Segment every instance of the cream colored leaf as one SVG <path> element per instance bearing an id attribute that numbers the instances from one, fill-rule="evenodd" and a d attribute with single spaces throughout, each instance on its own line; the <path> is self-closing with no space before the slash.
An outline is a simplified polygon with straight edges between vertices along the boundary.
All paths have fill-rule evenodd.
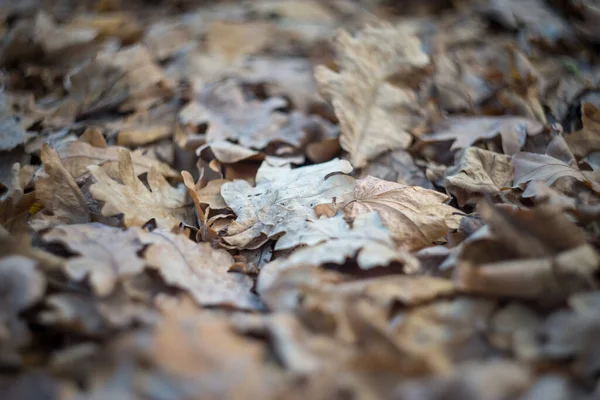
<path id="1" fill-rule="evenodd" d="M 286 232 L 295 232 L 304 228 L 306 219 L 317 219 L 313 209 L 317 204 L 330 203 L 353 189 L 354 179 L 343 174 L 349 173 L 353 170 L 348 162 L 336 159 L 326 163 L 292 169 L 288 166 L 270 166 L 268 161 L 263 162 L 257 174 L 255 187 L 251 187 L 246 181 L 240 180 L 224 183 L 221 188 L 221 194 L 226 203 L 236 214 L 238 218 L 230 225 L 227 236 L 223 238 L 226 243 L 237 248 L 258 248 L 270 238 L 279 238 L 276 249 L 291 248 Z"/>
<path id="2" fill-rule="evenodd" d="M 413 90 L 392 85 L 388 80 L 417 67 L 423 67 L 429 63 L 429 58 L 421 48 L 421 42 L 412 31 L 385 25 L 374 27 L 367 27 L 354 37 L 343 31 L 337 37 L 336 46 L 339 56 L 339 74 L 324 66 L 318 66 L 314 72 L 320 91 L 333 105 L 341 127 L 340 143 L 343 149 L 350 153 L 352 164 L 356 167 L 364 167 L 367 161 L 388 150 L 408 147 L 411 141 L 411 130 L 417 127 L 423 120 L 416 94 Z"/>
<path id="3" fill-rule="evenodd" d="M 69 258 L 66 263 L 65 269 L 69 277 L 76 281 L 81 281 L 87 276 L 96 294 L 103 296 L 110 294 L 116 285 L 121 279 L 133 276 L 143 271 L 146 262 L 136 254 L 142 249 L 143 245 L 139 239 L 136 230 L 123 230 L 96 223 L 84 224 L 55 227 L 43 236 L 46 241 L 61 242 L 71 251 L 79 255 Z"/>
<path id="4" fill-rule="evenodd" d="M 148 176 L 149 190 L 136 176 L 129 151 L 121 150 L 119 154 L 119 173 L 122 184 L 112 180 L 100 166 L 92 166 L 88 167 L 92 175 L 96 178 L 97 182 L 91 186 L 90 191 L 95 198 L 105 202 L 102 213 L 107 216 L 112 216 L 123 213 L 125 226 L 142 226 L 151 219 L 155 219 L 158 226 L 170 229 L 182 222 L 193 225 L 192 210 L 192 205 L 188 203 L 185 188 L 173 188 L 155 167 L 149 170 Z"/>
<path id="5" fill-rule="evenodd" d="M 35 191 L 36 197 L 44 206 L 44 213 L 38 213 L 35 218 L 31 223 L 34 229 L 41 229 L 60 224 L 72 224 L 90 222 L 90 211 L 85 198 L 74 179 L 64 167 L 55 151 L 46 145 L 44 145 L 41 151 L 40 156 L 44 165 L 45 176 L 37 180 L 35 184 Z"/>
<path id="6" fill-rule="evenodd" d="M 231 255 L 224 250 L 213 249 L 209 243 L 196 243 L 190 240 L 183 234 L 176 234 L 161 230 L 156 230 L 152 232 L 140 232 L 140 237 L 144 243 L 150 245 L 145 253 L 145 257 L 150 266 L 156 269 L 168 284 L 176 286 L 188 291 L 193 298 L 202 306 L 231 306 L 244 309 L 260 309 L 260 303 L 255 295 L 251 291 L 253 283 L 249 277 L 241 274 L 228 272 L 229 267 L 236 262 Z"/>
<path id="7" fill-rule="evenodd" d="M 510 156 L 504 155 L 474 147 L 470 147 L 457 154 L 457 160 L 453 166 L 447 169 L 444 185 L 450 194 L 456 197 L 459 206 L 470 205 L 476 205 L 481 198 L 486 195 L 498 195 L 503 189 L 511 187 L 514 172 Z"/>
<path id="8" fill-rule="evenodd" d="M 106 148 L 96 147 L 84 142 L 78 141 L 70 141 L 59 146 L 56 150 L 64 166 L 75 179 L 87 173 L 89 165 L 99 165 L 112 179 L 119 179 L 119 151 L 123 150 L 123 147 L 115 146 L 111 146 Z M 166 164 L 159 161 L 143 155 L 140 151 L 135 151 L 131 153 L 132 164 L 136 175 L 140 175 L 148 172 L 153 168 L 163 175 L 170 178 L 179 178 L 179 174 L 173 170 Z"/>
<path id="9" fill-rule="evenodd" d="M 281 271 L 302 266 L 320 266 L 327 263 L 343 265 L 347 260 L 355 257 L 359 267 L 366 270 L 372 268 L 386 266 L 393 262 L 405 263 L 405 270 L 416 269 L 418 262 L 409 254 L 402 250 L 397 249 L 388 231 L 384 226 L 376 212 L 359 214 L 354 220 L 351 228 L 341 215 L 326 219 L 311 221 L 306 223 L 301 235 L 297 236 L 292 244 L 297 245 L 303 244 L 309 246 L 297 250 L 285 259 L 279 259 L 266 265 L 261 271 L 259 278 L 259 290 L 266 290 Z"/>
<path id="10" fill-rule="evenodd" d="M 453 207 L 443 204 L 449 197 L 438 192 L 420 187 L 403 185 L 398 183 L 385 181 L 370 176 L 358 181 L 352 195 L 344 199 L 343 211 L 347 216 L 352 217 L 372 211 L 378 212 L 384 224 L 388 228 L 393 239 L 399 245 L 412 250 L 421 248 L 430 245 L 447 233 L 449 228 L 457 228 L 460 217 L 452 214 L 460 212 Z"/>
<path id="11" fill-rule="evenodd" d="M 513 186 L 520 187 L 531 181 L 537 180 L 545 182 L 548 186 L 552 186 L 558 179 L 565 177 L 571 177 L 582 182 L 589 182 L 587 178 L 577 169 L 560 160 L 548 155 L 525 152 L 519 152 L 513 158 L 513 163 L 515 171 Z"/>

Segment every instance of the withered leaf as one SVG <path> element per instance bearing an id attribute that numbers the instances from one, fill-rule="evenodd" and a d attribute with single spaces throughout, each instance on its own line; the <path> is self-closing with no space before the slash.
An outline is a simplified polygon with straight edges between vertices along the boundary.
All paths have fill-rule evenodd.
<path id="1" fill-rule="evenodd" d="M 223 238 L 226 243 L 237 248 L 258 248 L 270 238 L 278 238 L 277 248 L 286 248 L 290 247 L 286 240 L 286 232 L 293 232 L 304 227 L 306 218 L 316 218 L 313 208 L 319 204 L 330 203 L 344 194 L 353 190 L 354 179 L 343 174 L 351 173 L 352 168 L 348 162 L 336 159 L 325 163 L 293 169 L 289 165 L 282 167 L 272 167 L 265 161 L 258 172 L 255 187 L 251 187 L 246 181 L 240 180 L 223 184 L 221 188 L 221 194 L 226 204 L 237 214 L 237 219 L 229 226 L 227 235 Z"/>
<path id="2" fill-rule="evenodd" d="M 580 130 L 565 137 L 565 140 L 573 153 L 578 159 L 584 157 L 590 153 L 600 151 L 600 111 L 597 107 L 590 103 L 584 103 L 582 106 L 582 118 L 583 128 Z"/>
<path id="3" fill-rule="evenodd" d="M 87 167 L 91 165 L 97 165 L 101 166 L 108 176 L 114 179 L 119 179 L 119 152 L 125 148 L 117 146 L 112 146 L 104 148 L 93 146 L 87 143 L 80 141 L 68 141 L 58 147 L 56 150 L 64 166 L 74 178 L 78 178 L 88 172 Z M 179 178 L 179 174 L 173 170 L 166 164 L 144 155 L 137 150 L 130 153 L 132 163 L 136 176 L 149 172 L 153 168 L 163 175 L 170 178 Z"/>
<path id="4" fill-rule="evenodd" d="M 282 98 L 271 98 L 265 101 L 255 100 L 247 101 L 240 87 L 232 79 L 206 87 L 200 95 L 200 100 L 187 105 L 180 113 L 180 121 L 184 124 L 192 123 L 197 126 L 208 124 L 206 135 L 208 142 L 231 139 L 236 140 L 243 146 L 251 148 L 262 149 L 275 139 L 280 139 L 279 133 L 288 120 L 286 115 L 276 110 L 286 106 L 287 102 Z"/>
<path id="5" fill-rule="evenodd" d="M 42 237 L 48 241 L 59 242 L 78 255 L 68 259 L 65 265 L 65 271 L 72 280 L 81 281 L 87 277 L 94 291 L 101 296 L 109 295 L 119 281 L 142 272 L 145 262 L 136 254 L 144 247 L 139 239 L 136 231 L 130 230 L 125 231 L 97 223 L 54 227 Z"/>
<path id="6" fill-rule="evenodd" d="M 21 255 L 12 255 L 0 259 L 0 273 L 3 284 L 0 290 L 0 297 L 2 306 L 0 312 L 0 326 L 8 322 L 8 319 L 15 316 L 19 312 L 30 306 L 41 299 L 46 288 L 46 280 L 42 272 L 38 271 L 36 267 L 37 262 L 34 260 Z"/>
<path id="7" fill-rule="evenodd" d="M 182 234 L 176 234 L 160 230 L 156 230 L 152 232 L 140 232 L 140 237 L 143 243 L 150 245 L 144 255 L 148 264 L 157 270 L 167 283 L 185 289 L 202 306 L 227 306 L 245 309 L 260 309 L 260 304 L 257 298 L 251 291 L 253 283 L 248 276 L 228 272 L 229 267 L 236 262 L 231 255 L 224 250 L 213 249 L 209 243 L 195 243 Z"/>
<path id="8" fill-rule="evenodd" d="M 354 167 L 364 167 L 367 161 L 388 150 L 408 147 L 411 141 L 411 131 L 419 126 L 423 119 L 417 103 L 417 96 L 411 89 L 395 86 L 389 82 L 393 75 L 411 72 L 412 69 L 426 66 L 431 61 L 421 48 L 420 40 L 412 31 L 386 25 L 365 27 L 355 38 L 344 32 L 339 33 L 336 43 L 339 59 L 340 73 L 335 72 L 324 66 L 317 66 L 315 73 L 320 91 L 333 105 L 341 127 L 340 143 L 342 148 L 350 153 L 351 161 Z"/>
<path id="9" fill-rule="evenodd" d="M 120 150 L 118 154 L 119 160 L 119 174 L 122 184 L 112 180 L 100 166 L 94 165 L 87 167 L 97 182 L 91 186 L 90 191 L 95 198 L 105 202 L 102 211 L 103 215 L 110 216 L 124 214 L 124 222 L 126 226 L 142 226 L 151 219 L 155 219 L 158 226 L 169 229 L 181 223 L 194 224 L 191 217 L 192 207 L 188 202 L 184 186 L 173 188 L 156 168 L 151 168 L 148 174 L 148 180 L 150 191 L 139 179 L 135 173 L 131 156 L 127 150 Z"/>
<path id="10" fill-rule="evenodd" d="M 372 211 L 377 211 L 397 245 L 410 249 L 418 249 L 431 244 L 442 237 L 449 229 L 458 227 L 459 215 L 453 215 L 459 211 L 443 203 L 449 198 L 442 193 L 416 186 L 409 186 L 398 183 L 386 181 L 372 177 L 368 177 L 358 180 L 352 194 L 345 196 L 340 204 L 342 209 L 347 216 L 352 217 Z"/>
<path id="11" fill-rule="evenodd" d="M 505 154 L 510 155 L 514 155 L 522 149 L 528 136 L 533 136 L 539 134 L 543 129 L 543 125 L 536 121 L 522 117 L 510 116 L 503 116 L 499 117 L 451 117 L 441 122 L 439 127 L 435 128 L 433 133 L 422 136 L 420 140 L 429 141 L 440 141 L 453 140 L 451 150 L 466 148 L 472 145 L 479 140 L 486 139 L 490 139 L 500 135 L 502 139 L 502 147 Z"/>
<path id="12" fill-rule="evenodd" d="M 474 147 L 469 147 L 457 154 L 455 164 L 447 169 L 444 184 L 449 193 L 453 195 L 457 199 L 459 206 L 470 205 L 475 205 L 484 195 L 498 195 L 502 190 L 512 186 L 513 176 L 513 167 L 511 157 Z"/>
<path id="13" fill-rule="evenodd" d="M 32 221 L 34 228 L 39 229 L 60 224 L 78 224 L 85 223 L 90 221 L 90 211 L 84 196 L 74 179 L 67 170 L 63 166 L 57 153 L 46 145 L 43 146 L 40 156 L 44 165 L 44 170 L 47 176 L 38 179 L 35 185 L 35 193 L 37 200 L 41 202 L 46 210 L 49 214 L 38 214 L 38 218 Z"/>

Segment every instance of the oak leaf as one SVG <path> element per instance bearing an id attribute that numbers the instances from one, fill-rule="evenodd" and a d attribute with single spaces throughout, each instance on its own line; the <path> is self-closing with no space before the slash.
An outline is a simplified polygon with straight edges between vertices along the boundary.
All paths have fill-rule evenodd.
<path id="1" fill-rule="evenodd" d="M 591 153 L 600 151 L 600 110 L 591 103 L 584 103 L 581 110 L 583 127 L 582 129 L 565 137 L 565 139 L 570 149 L 577 158 L 582 158 Z"/>
<path id="2" fill-rule="evenodd" d="M 353 217 L 373 211 L 378 212 L 384 224 L 389 230 L 392 237 L 398 245 L 412 250 L 417 249 L 430 245 L 448 232 L 449 228 L 457 228 L 460 217 L 453 214 L 459 212 L 454 208 L 443 203 L 449 199 L 442 193 L 416 186 L 409 186 L 368 176 L 364 179 L 358 180 L 352 194 L 345 197 L 340 206 L 345 214 L 349 217 Z"/>
<path id="3" fill-rule="evenodd" d="M 511 187 L 513 176 L 513 168 L 510 156 L 504 155 L 474 147 L 468 147 L 456 155 L 457 160 L 453 166 L 447 169 L 444 184 L 447 191 L 457 198 L 459 206 L 470 205 L 476 205 L 483 195 L 497 195 L 504 189 Z"/>
<path id="4" fill-rule="evenodd" d="M 408 147 L 412 140 L 411 133 L 423 120 L 417 101 L 416 93 L 411 89 L 395 86 L 389 82 L 391 78 L 428 64 L 430 60 L 428 55 L 422 51 L 420 41 L 414 33 L 407 29 L 396 28 L 386 25 L 365 27 L 355 38 L 343 31 L 339 34 L 335 43 L 339 56 L 339 74 L 324 66 L 318 66 L 315 70 L 315 74 L 321 94 L 332 103 L 341 127 L 340 143 L 342 148 L 350 153 L 351 161 L 354 167 L 365 167 L 367 161 L 388 150 Z"/>
<path id="5" fill-rule="evenodd" d="M 69 141 L 58 146 L 56 150 L 64 166 L 74 178 L 78 178 L 88 172 L 87 166 L 92 165 L 99 165 L 112 179 L 119 179 L 119 152 L 126 148 L 117 146 L 101 147 L 97 147 L 81 141 Z M 179 174 L 173 170 L 166 164 L 147 156 L 143 155 L 141 151 L 137 150 L 130 153 L 132 164 L 136 175 L 140 175 L 148 172 L 153 168 L 163 175 L 169 178 L 179 178 Z"/>
<path id="6" fill-rule="evenodd" d="M 90 211 L 84 196 L 74 179 L 62 164 L 58 155 L 55 151 L 45 144 L 41 151 L 40 157 L 44 165 L 44 169 L 46 176 L 39 178 L 35 184 L 35 192 L 37 200 L 43 204 L 45 210 L 52 214 L 38 213 L 35 220 L 32 221 L 34 228 L 39 229 L 59 224 L 73 224 L 90 222 Z"/>
<path id="7" fill-rule="evenodd" d="M 541 133 L 543 129 L 543 125 L 534 120 L 522 117 L 512 116 L 501 116 L 497 117 L 452 117 L 445 120 L 429 134 L 422 136 L 421 140 L 428 142 L 432 142 L 452 140 L 451 150 L 466 148 L 472 145 L 479 140 L 484 140 L 491 139 L 499 135 L 502 137 L 502 147 L 505 154 L 510 155 L 514 155 L 522 149 L 528 136 L 533 136 Z"/>
<path id="8" fill-rule="evenodd" d="M 287 232 L 294 232 L 303 229 L 306 218 L 316 218 L 313 208 L 319 204 L 330 203 L 353 189 L 354 179 L 343 174 L 349 173 L 353 170 L 348 162 L 336 159 L 329 162 L 293 169 L 288 165 L 282 167 L 272 166 L 264 161 L 257 174 L 255 187 L 251 187 L 246 181 L 240 180 L 224 183 L 221 188 L 221 194 L 226 204 L 237 214 L 237 219 L 229 227 L 227 236 L 223 238 L 226 243 L 237 248 L 258 248 L 270 238 L 274 239 L 278 238 L 276 249 L 291 247 L 286 241 Z"/>
<path id="9" fill-rule="evenodd" d="M 77 255 L 68 259 L 65 265 L 65 270 L 69 277 L 76 281 L 81 281 L 87 277 L 96 294 L 103 296 L 110 294 L 117 283 L 124 278 L 131 277 L 143 271 L 145 263 L 137 254 L 144 246 L 139 239 L 136 231 L 130 230 L 125 231 L 97 223 L 62 226 L 53 228 L 43 236 L 46 241 L 60 242 Z"/>
<path id="10" fill-rule="evenodd" d="M 158 226 L 170 229 L 182 222 L 189 224 L 193 224 L 191 204 L 188 204 L 185 187 L 173 188 L 156 168 L 151 168 L 148 174 L 149 189 L 137 178 L 132 161 L 131 155 L 125 149 L 118 152 L 119 162 L 119 174 L 122 184 L 112 180 L 100 166 L 94 165 L 87 167 L 97 182 L 91 186 L 90 190 L 95 199 L 106 202 L 101 213 L 106 216 L 114 216 L 123 213 L 125 226 L 142 226 L 151 219 L 155 219 Z"/>
<path id="11" fill-rule="evenodd" d="M 247 276 L 228 272 L 228 268 L 235 262 L 232 256 L 224 250 L 211 248 L 210 243 L 196 243 L 190 240 L 183 234 L 176 234 L 161 230 L 155 230 L 151 232 L 140 232 L 140 237 L 143 243 L 150 245 L 145 253 L 145 258 L 148 264 L 157 270 L 167 283 L 185 289 L 202 306 L 230 306 L 245 309 L 260 309 L 260 304 L 257 298 L 251 291 L 253 284 L 252 280 Z"/>

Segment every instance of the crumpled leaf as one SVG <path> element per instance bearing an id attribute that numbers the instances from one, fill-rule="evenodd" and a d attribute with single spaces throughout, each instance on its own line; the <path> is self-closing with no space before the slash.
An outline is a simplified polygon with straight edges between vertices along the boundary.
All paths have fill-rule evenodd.
<path id="1" fill-rule="evenodd" d="M 122 230 L 97 223 L 85 224 L 54 227 L 43 236 L 46 241 L 59 242 L 78 255 L 68 259 L 65 265 L 65 270 L 71 279 L 81 282 L 86 276 L 97 295 L 102 296 L 110 294 L 117 283 L 125 278 L 133 276 L 139 273 L 144 269 L 145 263 L 137 254 L 143 246 L 136 232 L 132 230 Z"/>
<path id="2" fill-rule="evenodd" d="M 64 166 L 74 178 L 78 178 L 88 172 L 87 166 L 92 165 L 99 165 L 106 172 L 108 176 L 114 179 L 119 179 L 119 152 L 126 148 L 115 146 L 110 146 L 105 148 L 94 146 L 88 143 L 80 141 L 69 141 L 58 146 L 56 150 Z M 141 151 L 137 150 L 130 153 L 134 170 L 136 176 L 149 172 L 153 168 L 166 177 L 171 178 L 179 178 L 179 174 L 166 164 L 147 156 L 143 155 Z"/>
<path id="3" fill-rule="evenodd" d="M 176 234 L 160 230 L 156 230 L 152 232 L 139 232 L 142 243 L 150 245 L 144 254 L 147 263 L 157 271 L 169 285 L 177 286 L 189 292 L 198 304 L 205 306 L 227 306 L 245 309 L 260 309 L 260 304 L 257 298 L 251 291 L 253 283 L 249 277 L 240 274 L 228 272 L 228 268 L 235 262 L 232 256 L 224 250 L 213 249 L 209 243 L 195 243 L 182 234 Z"/>
<path id="4" fill-rule="evenodd" d="M 448 232 L 449 228 L 457 228 L 460 217 L 453 213 L 460 213 L 454 208 L 443 203 L 449 198 L 435 191 L 416 186 L 409 186 L 368 176 L 364 179 L 358 180 L 353 193 L 343 198 L 340 207 L 347 216 L 352 217 L 373 211 L 377 211 L 397 245 L 413 250 L 430 245 Z"/>
<path id="5" fill-rule="evenodd" d="M 486 195 L 498 195 L 502 190 L 512 186 L 513 176 L 513 166 L 511 161 L 511 157 L 474 147 L 469 147 L 457 154 L 455 164 L 447 169 L 444 184 L 447 191 L 457 199 L 459 206 L 470 205 L 476 205 L 481 198 Z"/>
<path id="6" fill-rule="evenodd" d="M 261 272 L 259 282 L 259 288 L 266 288 L 279 271 L 302 266 L 318 266 L 329 263 L 343 265 L 346 260 L 356 257 L 357 265 L 364 270 L 386 266 L 394 262 L 405 264 L 405 269 L 410 271 L 418 268 L 418 262 L 403 250 L 397 249 L 389 233 L 382 223 L 376 212 L 357 214 L 351 228 L 341 215 L 335 217 L 308 222 L 301 234 L 291 239 L 290 245 L 298 245 L 303 244 L 310 247 L 298 249 L 285 259 L 279 259 L 266 265 Z"/>
<path id="7" fill-rule="evenodd" d="M 445 120 L 431 134 L 423 135 L 420 139 L 426 141 L 440 141 L 453 140 L 451 150 L 466 148 L 472 145 L 479 140 L 486 139 L 490 139 L 500 135 L 502 139 L 502 147 L 505 154 L 510 155 L 514 155 L 522 149 L 528 136 L 533 136 L 541 133 L 543 129 L 543 125 L 536 121 L 527 118 L 511 116 L 501 116 L 497 117 L 451 117 Z"/>
<path id="8" fill-rule="evenodd" d="M 76 224 L 85 223 L 90 221 L 90 211 L 84 196 L 74 179 L 63 166 L 57 153 L 46 145 L 43 146 L 40 156 L 44 166 L 44 170 L 47 176 L 38 179 L 35 185 L 35 191 L 36 199 L 42 203 L 46 212 L 52 214 L 37 214 L 38 219 L 32 221 L 34 229 L 40 229 L 59 224 Z"/>
<path id="9" fill-rule="evenodd" d="M 411 142 L 411 131 L 417 128 L 424 121 L 417 103 L 417 96 L 413 90 L 396 86 L 389 82 L 393 75 L 400 73 L 406 74 L 414 69 L 426 66 L 430 61 L 429 56 L 422 51 L 420 40 L 411 30 L 382 25 L 366 27 L 355 38 L 343 31 L 337 36 L 336 45 L 339 56 L 340 73 L 335 72 L 324 66 L 318 66 L 315 70 L 315 74 L 321 94 L 332 103 L 341 127 L 340 143 L 342 148 L 350 153 L 350 159 L 354 167 L 364 167 L 367 161 L 388 150 L 408 147 Z"/>
<path id="10" fill-rule="evenodd" d="M 354 179 L 344 175 L 351 172 L 352 168 L 348 162 L 336 159 L 329 162 L 293 169 L 289 165 L 282 167 L 271 167 L 267 161 L 263 163 L 257 175 L 255 187 L 251 187 L 246 181 L 240 180 L 224 183 L 221 188 L 221 194 L 226 204 L 237 214 L 237 219 L 229 226 L 227 235 L 222 238 L 228 244 L 237 248 L 257 249 L 270 238 L 277 239 L 276 249 L 292 247 L 286 241 L 286 232 L 293 232 L 303 228 L 307 218 L 316 218 L 313 208 L 319 204 L 330 203 L 353 189 Z"/>
<path id="11" fill-rule="evenodd" d="M 105 202 L 102 211 L 103 215 L 110 216 L 124 214 L 124 222 L 126 226 L 142 226 L 151 219 L 155 219 L 158 226 L 170 229 L 182 222 L 189 224 L 193 224 L 191 204 L 188 204 L 185 187 L 173 188 L 156 168 L 152 167 L 148 174 L 148 181 L 150 190 L 136 177 L 131 156 L 128 151 L 119 150 L 118 154 L 119 160 L 119 175 L 123 184 L 114 181 L 100 166 L 94 165 L 87 167 L 97 182 L 91 186 L 90 190 L 94 198 Z"/>
<path id="12" fill-rule="evenodd" d="M 361 178 L 372 176 L 383 180 L 395 182 L 411 186 L 420 186 L 429 189 L 434 189 L 433 185 L 426 177 L 424 172 L 416 166 L 414 161 L 410 154 L 404 150 L 397 150 L 382 155 L 369 163 L 367 167 L 362 170 Z"/>

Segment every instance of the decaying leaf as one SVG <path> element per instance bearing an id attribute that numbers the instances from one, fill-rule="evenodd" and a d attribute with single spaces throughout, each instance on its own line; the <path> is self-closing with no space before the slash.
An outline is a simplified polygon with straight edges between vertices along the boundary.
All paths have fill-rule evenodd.
<path id="1" fill-rule="evenodd" d="M 578 159 L 586 156 L 587 154 L 600 151 L 600 111 L 597 107 L 590 103 L 584 103 L 582 106 L 582 119 L 583 129 L 566 136 L 565 139 L 570 149 Z"/>
<path id="2" fill-rule="evenodd" d="M 87 167 L 97 181 L 90 189 L 95 198 L 105 202 L 102 211 L 103 215 L 110 216 L 124 214 L 124 222 L 126 226 L 142 226 L 151 219 L 155 219 L 159 227 L 170 229 L 182 222 L 189 224 L 193 223 L 190 216 L 191 206 L 188 202 L 185 189 L 181 187 L 178 189 L 171 187 L 162 174 L 155 168 L 151 168 L 148 174 L 148 181 L 150 190 L 140 181 L 136 175 L 129 152 L 121 149 L 118 154 L 119 160 L 119 175 L 123 184 L 117 182 L 110 178 L 100 166 L 94 165 Z"/>
<path id="3" fill-rule="evenodd" d="M 87 277 L 93 289 L 98 295 L 103 296 L 110 294 L 118 282 L 125 278 L 141 273 L 146 263 L 137 255 L 143 246 L 136 232 L 132 230 L 123 230 L 96 223 L 86 224 L 54 227 L 48 233 L 44 234 L 44 239 L 48 241 L 59 242 L 78 255 L 68 259 L 65 265 L 65 271 L 74 281 L 81 281 Z"/>
<path id="4" fill-rule="evenodd" d="M 280 138 L 279 133 L 288 120 L 287 115 L 275 110 L 285 107 L 288 103 L 282 98 L 271 98 L 266 101 L 253 100 L 249 101 L 245 99 L 244 94 L 233 80 L 228 81 L 208 87 L 201 93 L 199 101 L 190 103 L 181 111 L 180 120 L 184 125 L 192 123 L 197 126 L 204 124 L 208 124 L 206 136 L 208 143 L 219 140 L 237 140 L 242 145 L 250 148 L 261 149 L 265 147 L 272 141 Z"/>
<path id="5" fill-rule="evenodd" d="M 44 170 L 47 176 L 38 180 L 35 185 L 35 192 L 37 200 L 43 204 L 44 208 L 49 214 L 38 214 L 38 219 L 32 221 L 35 228 L 39 229 L 59 224 L 82 224 L 90 221 L 90 211 L 84 196 L 74 179 L 61 163 L 60 159 L 55 151 L 44 144 L 41 153 L 41 158 L 44 165 Z"/>
<path id="6" fill-rule="evenodd" d="M 439 127 L 435 129 L 433 133 L 420 137 L 425 141 L 442 141 L 451 140 L 453 141 L 451 149 L 460 149 L 469 147 L 479 140 L 490 139 L 500 135 L 502 139 L 502 147 L 505 154 L 510 155 L 514 155 L 522 149 L 528 136 L 533 136 L 541 133 L 543 127 L 539 122 L 522 117 L 506 116 L 500 117 L 454 117 L 444 120 Z"/>
<path id="7" fill-rule="evenodd" d="M 143 243 L 150 245 L 145 252 L 145 258 L 150 266 L 156 269 L 168 284 L 176 286 L 188 291 L 193 298 L 201 305 L 208 306 L 229 306 L 244 309 L 260 309 L 260 304 L 255 295 L 251 293 L 252 281 L 249 277 L 240 274 L 228 272 L 228 268 L 235 262 L 232 256 L 223 250 L 213 249 L 209 243 L 195 243 L 182 234 L 174 234 L 166 231 L 156 230 L 149 233 L 140 233 L 140 237 Z"/>
<path id="8" fill-rule="evenodd" d="M 81 141 L 69 141 L 59 146 L 56 150 L 63 165 L 74 178 L 78 178 L 88 172 L 87 167 L 91 165 L 99 165 L 112 179 L 119 179 L 119 152 L 125 148 L 117 146 L 112 146 L 104 148 L 91 145 Z M 142 154 L 140 151 L 132 151 L 130 156 L 136 176 L 149 172 L 153 168 L 166 177 L 173 178 L 179 178 L 178 173 L 165 164 Z"/>
<path id="9" fill-rule="evenodd" d="M 339 62 L 340 72 L 337 73 L 323 66 L 316 67 L 315 72 L 320 91 L 333 105 L 341 127 L 340 143 L 342 148 L 350 153 L 352 165 L 356 167 L 364 167 L 367 161 L 388 150 L 408 147 L 411 141 L 411 131 L 424 121 L 417 104 L 417 96 L 411 89 L 394 86 L 390 81 L 393 75 L 400 73 L 408 74 L 412 69 L 426 66 L 431 60 L 422 50 L 420 41 L 413 31 L 386 26 L 367 27 L 354 37 L 343 31 L 337 37 L 336 46 L 340 56 Z"/>
<path id="10" fill-rule="evenodd" d="M 333 160 L 326 163 L 293 169 L 288 166 L 280 167 L 272 167 L 265 161 L 258 172 L 255 187 L 251 187 L 246 181 L 240 180 L 223 184 L 221 188 L 221 194 L 226 204 L 237 214 L 237 219 L 229 226 L 227 235 L 223 238 L 228 244 L 237 248 L 258 248 L 270 238 L 278 238 L 277 249 L 290 247 L 286 242 L 286 232 L 295 232 L 299 229 L 303 229 L 307 218 L 316 218 L 313 208 L 319 204 L 330 203 L 353 189 L 354 179 L 343 174 L 351 173 L 352 168 L 347 161 Z"/>
<path id="11" fill-rule="evenodd" d="M 389 230 L 392 237 L 398 245 L 410 249 L 416 249 L 430 245 L 447 233 L 449 228 L 457 228 L 460 217 L 456 214 L 457 210 L 445 204 L 447 196 L 435 191 L 416 186 L 409 186 L 393 182 L 389 182 L 372 177 L 368 177 L 358 181 L 352 194 L 343 198 L 342 209 L 347 216 L 352 217 L 372 211 L 378 212 L 384 224 Z"/>
<path id="12" fill-rule="evenodd" d="M 513 179 L 513 167 L 511 157 L 474 147 L 469 147 L 457 154 L 455 165 L 447 169 L 444 185 L 450 194 L 457 198 L 458 203 L 461 207 L 467 204 L 472 205 L 476 205 L 483 195 L 498 195 L 504 189 L 511 188 Z"/>

